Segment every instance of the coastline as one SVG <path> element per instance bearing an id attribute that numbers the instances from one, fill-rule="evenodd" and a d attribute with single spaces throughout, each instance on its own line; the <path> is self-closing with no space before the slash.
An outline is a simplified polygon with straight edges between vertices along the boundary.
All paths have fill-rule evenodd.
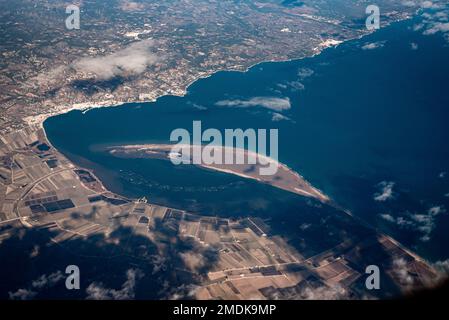
<path id="1" fill-rule="evenodd" d="M 17 205 L 17 218 L 0 222 L 0 226 L 11 225 L 34 232 L 47 227 L 55 228 L 58 233 L 50 242 L 52 247 L 78 248 L 69 252 L 69 258 L 78 257 L 92 257 L 94 262 L 100 261 L 103 256 L 100 251 L 83 252 L 84 243 L 89 243 L 104 232 L 105 239 L 111 238 L 117 249 L 107 250 L 114 253 L 113 258 L 119 257 L 115 264 L 136 270 L 142 270 L 151 281 L 160 279 L 151 268 L 151 263 L 157 264 L 160 260 L 144 260 L 148 256 L 140 253 L 146 248 L 132 237 L 148 237 L 156 246 L 161 257 L 172 258 L 171 252 L 163 250 L 169 242 L 169 248 L 175 247 L 176 252 L 185 264 L 178 265 L 168 260 L 167 265 L 170 272 L 185 271 L 202 280 L 195 284 L 195 295 L 191 295 L 191 299 L 220 299 L 227 296 L 206 295 L 210 288 L 217 290 L 221 288 L 227 289 L 235 282 L 242 286 L 269 280 L 272 275 L 263 273 L 273 269 L 283 276 L 272 282 L 277 284 L 278 279 L 282 279 L 282 287 L 278 292 L 283 292 L 307 284 L 313 288 L 313 284 L 306 276 L 302 277 L 302 270 L 310 270 L 328 289 L 342 288 L 351 293 L 352 300 L 357 287 L 348 281 L 359 273 L 359 282 L 363 286 L 366 263 L 382 267 L 382 292 L 384 292 L 384 276 L 395 284 L 402 295 L 419 289 L 433 286 L 440 281 L 442 273 L 438 266 L 439 261 L 428 255 L 427 251 L 422 251 L 403 238 L 382 225 L 368 222 L 356 207 L 351 207 L 351 202 L 343 201 L 339 193 L 350 193 L 346 187 L 352 181 L 343 181 L 334 188 L 321 182 L 319 172 L 327 170 L 326 162 L 330 163 L 333 169 L 328 172 L 339 173 L 339 159 L 337 155 L 343 155 L 354 173 L 357 169 L 356 162 L 350 162 L 351 154 L 320 144 L 320 136 L 296 119 L 303 119 L 301 111 L 310 105 L 309 101 L 320 101 L 321 97 L 311 94 L 316 89 L 324 96 L 333 97 L 333 91 L 328 89 L 325 79 L 335 84 L 333 74 L 324 73 L 334 67 L 339 70 L 336 74 L 346 74 L 357 82 L 357 72 L 348 72 L 351 68 L 341 68 L 339 63 L 332 58 L 338 55 L 348 55 L 350 60 L 353 53 L 369 57 L 370 53 L 362 51 L 362 46 L 381 40 L 388 41 L 387 50 L 394 43 L 395 29 L 416 25 L 416 12 L 405 19 L 402 15 L 399 19 L 381 25 L 386 30 L 377 34 L 375 30 L 362 34 L 349 33 L 353 38 L 336 43 L 331 40 L 324 40 L 319 36 L 312 39 L 312 43 L 326 43 L 328 46 L 318 46 L 312 49 L 310 43 L 307 50 L 295 51 L 302 57 L 288 58 L 289 54 L 284 54 L 277 60 L 275 51 L 265 55 L 275 59 L 257 62 L 245 67 L 247 61 L 239 61 L 230 68 L 219 69 L 208 72 L 200 72 L 195 68 L 189 72 L 179 72 L 179 77 L 186 81 L 174 81 L 168 87 L 149 86 L 152 90 L 147 94 L 138 93 L 146 90 L 135 90 L 132 95 L 122 94 L 118 91 L 110 95 L 101 94 L 89 96 L 75 95 L 65 101 L 82 101 L 87 98 L 97 102 L 92 104 L 87 102 L 63 105 L 56 103 L 42 103 L 41 107 L 31 112 L 25 112 L 34 116 L 23 117 L 22 125 L 12 129 L 13 133 L 7 132 L 4 137 L 10 144 L 5 146 L 10 149 L 13 161 L 15 156 L 19 161 L 25 152 L 31 157 L 39 156 L 40 160 L 44 167 L 52 172 L 52 177 L 47 177 L 43 180 L 37 180 L 30 174 L 33 192 L 46 191 L 43 187 L 52 184 L 51 190 L 55 190 L 59 199 L 73 199 L 75 207 L 56 214 L 47 214 L 40 219 L 38 215 L 28 214 L 32 207 L 26 208 L 27 199 L 15 198 L 14 203 L 14 211 Z M 216 112 L 211 106 L 222 97 L 233 94 L 233 79 L 237 78 L 250 79 L 242 82 L 242 90 L 236 92 L 234 97 L 270 96 L 271 91 L 258 90 L 258 76 L 268 74 L 277 68 L 289 68 L 290 72 L 285 75 L 281 72 L 279 77 L 271 76 L 271 83 L 284 83 L 298 75 L 299 71 L 308 67 L 315 72 L 315 76 L 304 83 L 307 89 L 306 93 L 313 97 L 309 100 L 305 99 L 301 92 L 293 93 L 293 89 L 281 89 L 273 95 L 292 98 L 292 109 L 284 114 L 294 123 L 294 128 L 305 128 L 302 130 L 289 132 L 288 122 L 274 123 L 269 112 L 261 112 L 264 122 L 254 122 L 253 127 L 279 126 L 281 133 L 285 129 L 287 133 L 299 133 L 298 137 L 305 137 L 316 148 L 308 150 L 308 145 L 294 139 L 286 140 L 289 151 L 284 154 L 284 146 L 281 150 L 284 157 L 278 160 L 243 148 L 238 150 L 264 158 L 264 163 L 275 164 L 281 173 L 271 180 L 278 180 L 278 185 L 283 183 L 288 187 L 284 188 L 272 184 L 256 176 L 257 166 L 236 168 L 239 166 L 219 166 L 203 164 L 179 169 L 165 165 L 160 161 L 155 161 L 133 160 L 131 149 L 129 160 L 123 159 L 102 158 L 100 153 L 94 153 L 110 146 L 113 151 L 122 147 L 157 146 L 169 136 L 165 132 L 171 130 L 172 124 L 182 123 L 179 127 L 186 127 L 182 121 L 170 116 L 170 111 L 181 109 L 190 118 L 203 120 L 209 125 L 219 128 L 243 128 L 252 122 L 238 110 L 230 111 L 231 117 L 220 117 L 220 112 Z M 245 262 L 244 268 L 228 263 L 228 255 L 239 254 L 238 250 L 217 250 L 217 258 L 203 265 L 211 266 L 204 275 L 199 271 L 195 271 L 188 263 L 201 256 L 209 257 L 201 249 L 210 250 L 218 247 L 215 241 L 226 246 L 230 243 L 236 248 L 240 248 L 254 257 L 256 262 L 247 267 Z M 335 114 L 328 109 L 322 110 L 317 107 L 318 112 L 323 118 L 308 119 L 308 123 L 315 126 L 326 122 L 324 114 L 331 118 Z M 144 122 L 149 119 L 155 125 L 151 130 L 134 133 L 133 127 L 140 128 L 139 121 L 134 122 L 136 117 Z M 330 150 L 322 153 L 323 162 L 316 161 L 313 166 L 308 166 L 308 157 L 313 159 L 315 150 Z M 177 249 L 176 245 L 185 240 L 195 243 L 195 248 L 191 252 Z M 130 237 L 114 241 L 114 236 L 124 228 L 130 227 Z M 211 109 L 211 118 L 203 111 L 193 109 L 193 101 L 197 101 L 199 105 Z M 173 238 L 158 237 L 166 228 L 174 226 Z M 412 280 L 413 285 L 403 284 L 398 272 L 405 272 Z M 213 97 L 195 99 L 207 95 L 207 88 L 221 88 Z M 237 176 L 246 179 L 251 179 L 257 183 L 245 182 L 240 179 L 227 177 L 221 173 Z M 251 235 L 255 233 L 261 240 L 247 242 L 247 233 Z M 291 195 L 273 189 L 268 189 L 264 184 L 297 194 Z M 56 169 L 44 160 L 53 159 L 58 161 Z M 347 117 L 348 113 L 339 108 L 332 108 L 337 113 Z M 332 272 L 341 270 L 345 265 L 349 266 L 336 276 L 328 277 Z M 92 109 L 120 107 L 117 109 L 100 110 L 86 115 Z M 97 275 L 103 274 L 95 270 L 90 279 L 97 282 Z M 42 153 L 38 151 L 40 144 L 51 148 Z M 16 182 L 17 191 L 27 190 L 28 185 L 21 186 Z M 126 200 L 125 205 L 112 202 L 114 198 Z M 293 263 L 283 256 L 290 253 L 290 249 L 294 258 Z M 382 260 L 384 256 L 378 257 L 376 250 L 380 250 L 390 260 Z M 399 259 L 407 263 L 399 268 L 395 263 Z M 220 229 L 226 230 L 225 220 L 230 228 L 230 236 Z M 56 172 L 59 168 L 69 166 L 63 174 Z M 11 170 L 12 182 L 20 176 Z M 95 184 L 85 180 L 89 175 L 95 179 Z M 135 100 L 133 101 L 116 101 L 115 97 Z M 329 134 L 324 130 L 316 130 L 325 137 Z M 21 143 L 20 148 L 11 149 L 19 140 Z M 114 288 L 115 284 L 104 283 L 106 288 Z M 206 212 L 206 207 L 217 208 L 216 211 Z M 198 171 L 194 166 L 205 169 L 205 174 Z M 282 144 L 285 137 L 297 137 L 293 134 L 282 136 Z M 357 86 L 347 86 L 350 90 L 357 91 Z M 254 90 L 246 90 L 246 84 L 253 86 Z M 285 281 L 292 279 L 291 286 L 286 286 Z M 187 183 L 183 183 L 186 179 L 193 182 L 192 187 Z M 303 180 L 295 186 L 290 183 L 298 180 Z M 27 139 L 22 139 L 23 132 L 28 134 Z M 266 249 L 268 262 L 263 260 Z M 107 271 L 114 275 L 115 267 Z M 262 289 L 269 288 L 265 283 L 260 290 L 263 294 Z M 168 158 L 176 156 L 176 152 L 172 152 Z M 357 299 L 367 299 L 366 294 Z M 79 238 L 81 245 L 74 245 Z M 335 126 L 331 120 L 331 128 L 335 130 Z M 126 242 L 126 246 L 120 246 L 120 242 Z M 373 296 L 381 292 L 373 290 Z M 232 231 L 234 226 L 238 227 L 236 232 Z M 305 179 L 302 174 L 308 177 L 311 182 Z M 296 277 L 295 270 L 301 270 Z M 212 78 L 204 82 L 198 80 Z M 158 109 L 166 111 L 158 114 Z M 301 136 L 303 132 L 312 134 Z M 91 150 L 85 154 L 84 148 Z M 121 259 L 122 251 L 126 259 Z M 33 257 L 33 261 L 43 261 Z M 179 287 L 175 282 L 171 287 Z M 338 50 L 325 50 L 338 47 Z M 367 62 L 362 59 L 364 68 Z M 97 101 L 106 97 L 106 101 Z M 51 220 L 53 224 L 44 224 Z M 282 176 L 288 175 L 286 181 Z M 279 257 L 273 253 L 280 252 Z M 0 137 L 0 143 L 3 138 L 3 133 Z M 126 146 L 127 140 L 132 143 Z M 139 176 L 140 167 L 143 173 Z M 139 115 L 155 115 L 154 117 Z M 141 137 L 149 137 L 147 141 Z M 65 180 L 69 187 L 65 188 Z M 246 234 L 239 230 L 247 230 Z M 183 83 L 189 82 L 184 88 Z M 293 277 L 287 272 L 292 271 Z M 358 134 L 358 129 L 352 131 Z M 312 181 L 318 188 L 312 186 Z M 349 211 L 354 209 L 354 215 Z M 0 219 L 3 214 L 0 209 Z M 162 269 L 164 277 L 166 270 Z M 86 170 L 87 174 L 79 171 Z M 224 203 L 229 199 L 230 204 Z M 279 161 L 286 161 L 287 165 Z M 36 114 L 43 111 L 45 114 Z M 64 241 L 68 240 L 66 247 Z M 75 119 L 74 124 L 70 119 Z M 91 190 L 95 195 L 90 195 Z M 208 199 L 203 194 L 209 195 Z M 337 144 L 331 139 L 331 143 Z M 147 152 L 152 153 L 151 148 Z M 142 155 L 146 150 L 142 149 Z M 363 201 L 364 197 L 358 197 Z M 225 276 L 225 280 L 219 278 Z M 186 97 L 181 99 L 176 97 Z M 117 228 L 118 232 L 113 232 Z M 195 73 L 198 77 L 194 78 Z"/>
<path id="2" fill-rule="evenodd" d="M 209 78 L 220 72 L 235 72 L 244 73 L 257 66 L 267 63 L 283 63 L 302 60 L 315 57 L 326 51 L 324 50 L 335 48 L 342 44 L 345 44 L 351 41 L 357 41 L 378 31 L 387 28 L 393 24 L 409 20 L 416 16 L 420 9 L 418 9 L 414 14 L 406 16 L 400 19 L 389 22 L 377 30 L 366 31 L 358 36 L 344 40 L 327 39 L 322 41 L 318 47 L 313 48 L 313 53 L 301 57 L 297 56 L 292 58 L 268 59 L 259 61 L 242 68 L 220 68 L 198 76 L 184 86 L 186 87 L 180 89 L 181 93 L 180 94 L 172 93 L 165 93 L 148 100 L 130 101 L 125 101 L 105 100 L 94 103 L 86 102 L 73 104 L 71 107 L 55 106 L 58 111 L 51 113 L 47 113 L 36 116 L 29 116 L 23 119 L 28 126 L 37 126 L 45 131 L 43 124 L 48 118 L 72 111 L 78 110 L 85 113 L 98 108 L 112 107 L 117 107 L 125 105 L 131 105 L 156 102 L 158 99 L 169 96 L 178 97 L 182 97 L 186 96 L 190 87 L 200 80 Z"/>
<path id="3" fill-rule="evenodd" d="M 192 163 L 191 155 L 195 145 L 149 144 L 136 145 L 127 145 L 111 146 L 106 149 L 112 156 L 127 158 L 160 158 L 165 160 L 176 159 L 172 154 L 173 147 L 179 148 L 183 150 L 189 149 L 188 162 L 202 168 L 234 175 L 248 179 L 256 180 L 260 183 L 267 184 L 280 189 L 307 197 L 315 198 L 323 203 L 330 203 L 331 199 L 323 192 L 315 187 L 297 172 L 280 162 L 265 155 L 248 150 L 234 147 L 224 146 L 213 146 L 203 145 L 199 146 L 201 150 L 212 147 L 215 151 L 219 150 L 220 154 L 220 163 Z M 253 163 L 227 163 L 223 157 L 231 152 L 234 157 L 241 156 L 245 159 L 251 159 Z M 276 171 L 272 174 L 266 175 L 261 174 L 260 170 L 268 167 L 276 167 Z"/>
<path id="4" fill-rule="evenodd" d="M 335 43 L 331 41 L 327 46 L 322 48 L 317 47 L 313 49 L 318 51 L 314 53 L 303 57 L 297 57 L 286 59 L 275 59 L 263 60 L 250 65 L 241 69 L 218 69 L 206 75 L 199 76 L 186 85 L 181 94 L 163 94 L 150 100 L 125 102 L 115 101 L 104 101 L 94 104 L 84 103 L 80 103 L 73 105 L 74 107 L 63 110 L 57 110 L 62 112 L 44 114 L 36 117 L 33 116 L 25 118 L 29 126 L 41 129 L 48 145 L 61 154 L 76 167 L 87 169 L 74 164 L 52 144 L 47 135 L 44 125 L 45 120 L 54 116 L 76 110 L 86 113 L 94 109 L 109 107 L 111 108 L 126 105 L 134 105 L 146 103 L 154 103 L 159 99 L 168 96 L 183 97 L 187 94 L 190 87 L 198 81 L 211 77 L 220 72 L 235 72 L 244 73 L 255 67 L 268 63 L 283 63 L 311 58 L 319 55 L 328 49 L 335 48 L 342 44 L 345 44 L 351 41 L 357 41 L 376 32 L 377 30 L 372 30 L 353 38 Z M 419 8 L 414 14 L 405 16 L 404 18 L 389 22 L 380 28 L 379 30 L 389 27 L 393 24 L 403 22 L 414 18 L 420 10 Z M 286 169 L 294 172 L 297 176 L 308 184 L 310 188 L 315 189 L 317 193 L 324 194 L 320 189 L 314 187 L 299 173 L 293 170 L 285 164 L 282 164 Z M 328 203 L 339 208 L 349 216 L 354 217 L 350 211 L 341 207 L 330 198 L 325 195 Z M 106 191 L 113 192 L 106 188 L 99 179 Z M 321 43 L 329 43 L 329 39 Z M 215 167 L 209 169 L 218 171 Z"/>
<path id="5" fill-rule="evenodd" d="M 169 96 L 182 97 L 188 93 L 188 88 L 198 81 L 204 79 L 211 77 L 217 73 L 222 72 L 235 72 L 244 73 L 255 67 L 268 63 L 282 63 L 301 60 L 314 57 L 322 53 L 327 49 L 335 48 L 342 44 L 345 44 L 351 41 L 357 41 L 376 32 L 379 30 L 374 30 L 361 35 L 324 48 L 310 55 L 302 57 L 297 57 L 286 59 L 279 59 L 263 60 L 250 65 L 247 67 L 240 69 L 218 69 L 206 75 L 200 76 L 190 82 L 183 90 L 183 94 L 163 94 L 151 100 L 127 102 L 115 102 L 111 104 L 109 101 L 100 102 L 95 104 L 82 103 L 80 104 L 75 104 L 76 107 L 54 114 L 45 114 L 40 116 L 38 122 L 31 123 L 30 125 L 41 129 L 47 143 L 61 155 L 61 152 L 51 144 L 44 127 L 45 120 L 53 116 L 56 116 L 74 110 L 78 110 L 84 113 L 97 108 L 112 107 L 110 108 L 126 105 L 134 105 L 146 103 L 152 103 L 163 97 Z M 329 198 L 328 204 L 341 210 L 346 214 L 362 222 L 364 222 L 353 215 L 352 212 L 347 209 L 342 207 Z M 406 17 L 391 22 L 381 27 L 380 30 L 388 27 L 393 24 L 403 22 L 412 19 L 416 16 L 420 9 L 418 9 L 415 13 Z M 302 175 L 295 171 L 295 173 L 305 181 L 306 181 Z M 309 186 L 317 190 L 321 194 L 321 190 L 314 188 L 308 181 Z M 208 169 L 219 171 L 217 168 L 210 168 Z M 287 165 L 283 164 L 282 165 L 291 170 Z M 76 167 L 87 169 L 80 166 L 74 165 Z M 105 191 L 112 192 L 105 187 Z M 66 159 L 68 158 L 64 155 L 63 155 Z M 104 186 L 100 179 L 101 184 Z M 244 178 L 250 178 L 245 176 Z"/>

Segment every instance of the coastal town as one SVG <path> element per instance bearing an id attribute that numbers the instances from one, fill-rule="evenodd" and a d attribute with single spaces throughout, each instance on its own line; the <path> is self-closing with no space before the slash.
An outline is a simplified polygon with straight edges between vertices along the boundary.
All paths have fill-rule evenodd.
<path id="1" fill-rule="evenodd" d="M 369 32 L 359 21 L 366 16 L 363 2 L 354 4 L 357 9 L 352 16 L 346 16 L 346 8 L 333 9 L 331 3 L 318 5 L 311 1 L 304 1 L 304 6 L 284 5 L 278 1 L 241 2 L 201 1 L 183 1 L 171 4 L 169 10 L 164 4 L 157 2 L 134 2 L 127 0 L 113 1 L 113 5 L 91 0 L 83 1 L 80 30 L 68 30 L 65 24 L 65 4 L 52 1 L 43 1 L 36 5 L 32 0 L 9 1 L 0 1 L 1 58 L 0 69 L 0 133 L 6 133 L 23 128 L 28 125 L 41 124 L 47 117 L 73 110 L 116 105 L 128 102 L 153 101 L 162 95 L 183 95 L 191 83 L 221 70 L 245 71 L 248 67 L 264 61 L 279 61 L 301 58 L 317 54 L 326 48 L 347 40 L 361 37 Z M 382 1 L 385 25 L 410 16 L 417 8 Z"/>

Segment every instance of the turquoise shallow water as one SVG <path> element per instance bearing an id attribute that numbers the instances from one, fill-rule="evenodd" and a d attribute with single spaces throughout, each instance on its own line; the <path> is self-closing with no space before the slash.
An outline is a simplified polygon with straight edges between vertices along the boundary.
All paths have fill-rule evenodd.
<path id="1" fill-rule="evenodd" d="M 51 143 L 78 164 L 93 168 L 111 190 L 133 197 L 145 195 L 154 202 L 215 215 L 258 215 L 275 219 L 279 212 L 290 212 L 300 217 L 304 198 L 241 178 L 191 167 L 175 167 L 164 160 L 118 159 L 98 151 L 102 145 L 149 142 L 167 142 L 171 131 L 176 128 L 191 129 L 193 120 L 201 120 L 204 128 L 254 128 L 279 128 L 279 158 L 333 198 L 337 202 L 371 225 L 391 235 L 431 260 L 449 258 L 448 214 L 444 211 L 449 208 L 449 160 L 448 137 L 449 96 L 447 92 L 449 76 L 449 47 L 439 35 L 425 36 L 411 30 L 414 20 L 397 23 L 365 38 L 348 42 L 312 58 L 289 62 L 260 64 L 245 72 L 221 72 L 193 84 L 185 97 L 162 96 L 156 103 L 128 104 L 119 107 L 95 109 L 85 113 L 75 111 L 48 119 L 44 125 Z M 235 108 L 215 106 L 218 100 L 248 100 L 255 97 L 289 98 L 292 108 L 281 112 L 287 119 L 273 122 L 273 111 L 262 107 Z M 385 201 L 377 201 L 373 198 L 390 182 L 394 195 Z M 375 50 L 362 50 L 363 44 L 381 41 L 381 45 Z M 438 207 L 436 214 L 429 214 L 429 209 Z M 418 44 L 418 50 L 412 50 L 411 43 Z"/>

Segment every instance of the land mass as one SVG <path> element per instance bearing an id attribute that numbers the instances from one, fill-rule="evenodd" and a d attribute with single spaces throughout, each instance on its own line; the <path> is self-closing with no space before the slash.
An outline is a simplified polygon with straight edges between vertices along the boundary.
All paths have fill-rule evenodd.
<path id="1" fill-rule="evenodd" d="M 178 2 L 113 0 L 105 2 L 89 0 L 82 1 L 81 29 L 69 30 L 65 28 L 65 4 L 54 1 L 0 0 L 0 37 L 2 41 L 0 71 L 0 257 L 7 257 L 1 271 L 24 265 L 25 274 L 2 272 L 0 298 L 14 298 L 27 291 L 21 287 L 44 277 L 57 256 L 59 264 L 73 264 L 74 257 L 100 268 L 104 265 L 126 265 L 114 274 L 112 269 L 105 270 L 104 285 L 114 286 L 118 290 L 97 290 L 97 298 L 112 298 L 106 294 L 122 292 L 107 280 L 129 275 L 150 280 L 154 290 L 141 290 L 155 294 L 152 298 L 194 297 L 200 299 L 297 299 L 389 297 L 435 283 L 439 276 L 433 267 L 388 237 L 361 226 L 350 217 L 323 204 L 323 208 L 308 205 L 290 233 L 285 230 L 289 226 L 251 216 L 229 219 L 207 216 L 148 203 L 146 199 L 128 199 L 109 192 L 91 171 L 76 166 L 49 144 L 41 125 L 50 116 L 76 109 L 116 105 L 124 102 L 151 101 L 163 95 L 184 95 L 189 84 L 220 70 L 243 70 L 262 61 L 278 61 L 311 56 L 330 46 L 365 35 L 366 1 L 342 2 L 338 7 L 333 0 L 292 2 L 276 0 L 244 1 L 182 1 Z M 278 180 L 261 181 L 282 189 L 327 201 L 327 197 L 287 167 L 281 167 Z M 385 1 L 378 2 L 383 12 L 382 25 L 409 17 L 420 5 L 404 6 L 401 1 Z M 367 292 L 363 285 L 366 264 L 378 264 L 389 287 L 379 292 Z M 260 179 L 245 168 L 209 166 L 212 170 L 226 171 L 253 179 Z M 86 288 L 65 293 L 65 298 L 84 298 L 95 281 Z M 44 297 L 33 287 L 33 297 Z M 98 263 L 99 257 L 115 263 Z M 103 277 L 101 270 L 90 279 Z M 15 260 L 8 265 L 10 256 Z M 51 262 L 35 263 L 47 259 Z"/>
<path id="2" fill-rule="evenodd" d="M 365 26 L 366 1 L 352 1 L 335 6 L 333 1 L 319 1 L 307 0 L 293 4 L 281 0 L 239 1 L 171 1 L 167 3 L 156 1 L 137 2 L 128 0 L 113 0 L 106 2 L 87 0 L 79 4 L 82 11 L 80 29 L 70 30 L 65 27 L 65 3 L 46 0 L 37 5 L 32 0 L 0 1 L 0 37 L 2 41 L 0 71 L 0 133 L 8 133 L 32 125 L 40 126 L 47 117 L 72 110 L 115 105 L 130 102 L 152 101 L 164 95 L 184 95 L 190 83 L 221 70 L 243 71 L 263 61 L 282 61 L 307 57 L 320 53 L 324 48 L 371 33 Z M 405 6 L 401 2 L 383 1 L 377 3 L 382 9 L 382 26 L 409 17 L 418 9 L 419 5 Z"/>
<path id="3" fill-rule="evenodd" d="M 262 219 L 249 213 L 244 217 L 225 218 L 203 215 L 149 203 L 146 199 L 128 199 L 107 191 L 92 171 L 75 166 L 47 142 L 43 130 L 33 131 L 28 129 L 0 138 L 0 185 L 2 209 L 0 216 L 0 256 L 14 257 L 15 262 L 33 271 L 25 274 L 13 273 L 18 279 L 11 280 L 11 274 L 1 273 L 0 280 L 5 284 L 0 293 L 2 299 L 18 296 L 24 283 L 31 285 L 37 281 L 32 276 L 41 271 L 45 277 L 56 256 L 58 264 L 72 264 L 81 260 L 87 272 L 92 264 L 101 269 L 103 265 L 123 266 L 115 270 L 109 267 L 105 272 L 107 277 L 97 273 L 91 276 L 115 288 L 109 279 L 136 275 L 144 287 L 149 281 L 155 290 L 142 289 L 146 298 L 249 299 L 337 299 L 389 298 L 435 284 L 441 277 L 433 266 L 389 237 L 360 224 L 352 217 L 326 204 L 318 206 L 305 202 L 301 214 L 287 217 L 278 212 L 275 219 Z M 380 290 L 367 291 L 365 287 L 365 267 L 372 264 L 379 266 L 385 287 Z M 85 298 L 94 282 L 87 289 L 63 292 L 66 298 Z M 115 296 L 95 295 L 95 299 L 111 299 Z M 6 259 L 3 267 L 11 267 Z M 15 249 L 20 242 L 21 250 Z M 288 224 L 282 224 L 288 218 Z"/>
<path id="4" fill-rule="evenodd" d="M 235 175 L 265 183 L 275 187 L 304 196 L 315 198 L 325 203 L 330 201 L 329 197 L 313 186 L 300 175 L 289 167 L 270 158 L 251 151 L 236 148 L 217 146 L 213 146 L 213 151 L 220 155 L 215 162 L 206 164 L 203 160 L 197 166 L 201 168 L 209 169 Z M 107 147 L 107 151 L 114 156 L 125 158 L 153 158 L 169 160 L 177 156 L 172 153 L 174 145 L 170 144 L 146 144 L 142 145 L 128 145 Z M 230 152 L 233 159 L 237 159 L 238 155 L 242 157 L 244 163 L 238 165 L 235 160 L 233 163 L 226 163 L 224 156 L 226 152 Z M 276 168 L 274 174 L 264 175 L 260 171 L 271 166 Z M 191 155 L 193 155 L 193 146 L 177 146 L 181 147 Z M 203 153 L 207 147 L 201 145 L 199 152 Z M 191 164 L 193 159 L 183 159 L 188 160 Z"/>

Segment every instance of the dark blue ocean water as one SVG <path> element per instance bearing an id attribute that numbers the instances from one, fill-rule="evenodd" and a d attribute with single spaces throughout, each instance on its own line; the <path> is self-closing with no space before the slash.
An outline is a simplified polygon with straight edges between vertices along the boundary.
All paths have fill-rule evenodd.
<path id="1" fill-rule="evenodd" d="M 275 219 L 279 212 L 289 211 L 300 218 L 301 212 L 295 204 L 306 201 L 301 197 L 237 177 L 190 167 L 173 166 L 170 162 L 144 159 L 116 159 L 100 151 L 102 145 L 150 142 L 167 142 L 171 131 L 176 128 L 191 129 L 193 120 L 201 120 L 204 128 L 254 128 L 279 128 L 279 159 L 297 171 L 337 202 L 374 227 L 384 231 L 431 260 L 449 258 L 449 214 L 449 164 L 448 131 L 449 109 L 449 46 L 440 35 L 424 36 L 412 30 L 414 20 L 397 23 L 362 39 L 348 42 L 314 57 L 290 62 L 260 64 L 245 72 L 220 72 L 207 79 L 200 80 L 191 85 L 185 97 L 166 96 L 153 103 L 127 104 L 118 107 L 95 109 L 85 113 L 75 111 L 48 119 L 44 125 L 50 142 L 76 163 L 94 169 L 110 190 L 134 197 L 146 195 L 153 202 L 214 215 L 258 215 Z M 262 107 L 235 108 L 215 106 L 218 100 L 248 100 L 255 97 L 290 98 L 291 108 L 281 112 L 287 119 L 273 122 L 273 111 Z M 384 201 L 375 201 L 375 197 L 388 183 L 392 188 L 392 196 Z M 363 44 L 379 42 L 378 49 L 362 50 Z M 412 43 L 417 44 L 417 50 L 412 49 Z"/>

